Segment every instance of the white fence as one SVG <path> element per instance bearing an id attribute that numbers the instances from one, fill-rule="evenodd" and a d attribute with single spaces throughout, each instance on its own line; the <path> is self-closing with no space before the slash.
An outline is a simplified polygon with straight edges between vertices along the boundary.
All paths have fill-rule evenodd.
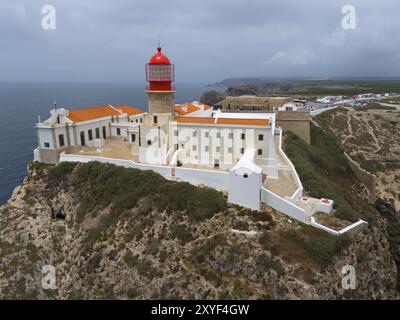
<path id="1" fill-rule="evenodd" d="M 360 220 L 338 231 L 325 226 L 320 224 L 316 222 L 314 217 L 311 217 L 311 221 L 310 225 L 325 231 L 329 233 L 337 236 L 345 234 L 348 235 L 352 235 L 354 234 L 367 225 L 367 222 L 364 221 L 360 219 Z"/>
<path id="2" fill-rule="evenodd" d="M 267 189 L 262 186 L 261 193 L 261 200 L 273 208 L 297 220 L 305 223 L 309 223 L 309 219 L 305 212 L 305 210 L 299 207 L 293 203 L 281 197 Z"/>
<path id="3" fill-rule="evenodd" d="M 282 129 L 280 129 L 279 134 L 279 151 L 281 155 L 285 160 L 290 168 L 293 176 L 294 176 L 295 183 L 298 188 L 290 198 L 289 197 L 290 201 L 294 202 L 302 197 L 303 193 L 303 187 L 300 179 L 294 166 L 282 149 Z"/>
<path id="4" fill-rule="evenodd" d="M 229 177 L 229 172 L 197 169 L 185 168 L 180 167 L 176 167 L 175 172 L 175 177 L 180 179 L 191 183 L 197 185 L 204 185 L 223 191 L 228 191 Z"/>
<path id="5" fill-rule="evenodd" d="M 169 166 L 162 166 L 139 163 L 129 160 L 118 159 L 92 156 L 69 154 L 61 153 L 60 158 L 60 162 L 78 162 L 85 163 L 95 161 L 112 164 L 128 168 L 135 168 L 143 170 L 151 170 L 156 172 L 168 179 L 177 179 L 191 183 L 195 185 L 203 185 L 223 191 L 228 191 L 229 176 L 229 172 L 207 170 L 187 168 L 177 167 L 175 169 L 175 176 L 173 176 L 173 168 Z"/>

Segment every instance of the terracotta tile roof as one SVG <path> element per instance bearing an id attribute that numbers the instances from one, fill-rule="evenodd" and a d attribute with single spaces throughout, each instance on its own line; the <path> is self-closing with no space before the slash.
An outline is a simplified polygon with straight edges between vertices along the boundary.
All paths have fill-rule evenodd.
<path id="1" fill-rule="evenodd" d="M 97 107 L 92 107 L 79 109 L 75 110 L 70 110 L 68 116 L 69 119 L 74 122 L 78 122 L 96 119 L 105 117 L 110 116 L 116 116 L 120 114 L 120 112 L 114 108 L 110 106 L 95 106 Z"/>
<path id="2" fill-rule="evenodd" d="M 135 107 L 126 105 L 120 105 L 115 107 L 115 108 L 121 110 L 123 112 L 128 114 L 129 115 L 135 115 L 144 113 L 144 111 Z"/>
<path id="3" fill-rule="evenodd" d="M 268 126 L 270 120 L 266 119 L 254 119 L 232 118 L 218 118 L 216 123 L 215 118 L 207 117 L 176 117 L 175 120 L 179 123 L 197 123 L 220 124 L 225 124 L 230 125 L 228 124 L 240 125 L 263 126 Z"/>
<path id="4" fill-rule="evenodd" d="M 184 104 L 175 106 L 175 112 L 182 116 L 182 115 L 186 115 L 191 113 L 197 111 L 201 110 L 200 106 L 204 106 L 204 110 L 208 110 L 213 107 L 203 104 L 205 103 L 198 102 L 197 105 L 194 104 L 190 102 Z"/>

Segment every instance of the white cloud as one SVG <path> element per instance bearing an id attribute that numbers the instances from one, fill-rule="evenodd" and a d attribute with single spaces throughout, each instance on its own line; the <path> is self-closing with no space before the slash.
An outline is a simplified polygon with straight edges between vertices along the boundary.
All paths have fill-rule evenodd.
<path id="1" fill-rule="evenodd" d="M 267 65 L 274 65 L 287 66 L 298 67 L 305 66 L 309 65 L 317 60 L 317 57 L 313 49 L 305 46 L 299 46 L 292 48 L 288 51 L 280 51 L 276 53 L 269 59 L 264 63 Z"/>

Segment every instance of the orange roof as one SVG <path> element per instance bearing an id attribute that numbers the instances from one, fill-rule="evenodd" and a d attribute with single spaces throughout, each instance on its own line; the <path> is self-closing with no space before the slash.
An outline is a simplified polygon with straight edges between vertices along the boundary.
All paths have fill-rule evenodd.
<path id="1" fill-rule="evenodd" d="M 194 104 L 190 102 L 182 105 L 177 105 L 174 110 L 180 115 L 186 115 L 196 111 L 198 111 L 201 109 L 200 106 L 204 106 L 204 110 L 208 110 L 213 107 L 203 104 L 205 103 L 198 102 L 197 105 Z"/>
<path id="2" fill-rule="evenodd" d="M 196 123 L 221 124 L 225 124 L 230 125 L 228 124 L 241 125 L 262 126 L 266 126 L 270 123 L 268 119 L 255 119 L 233 118 L 217 118 L 217 122 L 215 122 L 216 118 L 206 117 L 178 117 L 174 119 L 179 123 Z"/>
<path id="3" fill-rule="evenodd" d="M 128 114 L 129 115 L 135 115 L 139 114 L 144 113 L 144 111 L 135 107 L 126 105 L 120 105 L 115 107 L 115 108 L 121 110 L 123 112 Z"/>
<path id="4" fill-rule="evenodd" d="M 71 110 L 69 112 L 68 117 L 71 121 L 76 122 L 91 120 L 99 118 L 101 118 L 109 116 L 115 116 L 120 114 L 120 112 L 114 108 L 110 106 L 96 106 L 98 107 L 81 108 L 83 109 Z"/>

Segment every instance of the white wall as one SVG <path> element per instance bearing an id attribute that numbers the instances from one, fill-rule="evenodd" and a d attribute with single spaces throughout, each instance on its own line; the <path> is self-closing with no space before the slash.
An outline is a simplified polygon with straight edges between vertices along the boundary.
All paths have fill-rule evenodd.
<path id="1" fill-rule="evenodd" d="M 262 177 L 261 173 L 256 172 L 249 170 L 245 170 L 244 168 L 240 168 L 237 170 L 231 170 L 229 173 L 229 187 L 228 202 L 237 204 L 256 210 L 260 210 L 260 193 L 262 181 Z M 248 174 L 247 178 L 244 177 L 244 173 Z"/>
<path id="2" fill-rule="evenodd" d="M 337 236 L 345 234 L 350 236 L 356 233 L 365 227 L 368 223 L 360 219 L 360 220 L 338 231 L 325 226 L 320 224 L 316 222 L 314 217 L 311 217 L 311 221 L 310 225 L 311 225 L 317 228 L 325 231 L 329 233 Z"/>
<path id="3" fill-rule="evenodd" d="M 39 148 L 46 149 L 54 149 L 55 147 L 53 140 L 51 128 L 43 128 L 39 127 L 38 129 L 37 127 L 38 132 L 38 136 L 39 140 L 38 145 L 39 143 Z M 49 143 L 49 147 L 45 147 L 45 143 Z"/>
<path id="4" fill-rule="evenodd" d="M 177 167 L 175 170 L 175 178 L 197 185 L 203 185 L 223 191 L 228 191 L 228 172 L 183 168 Z M 126 160 L 91 156 L 87 156 L 61 153 L 60 158 L 60 162 L 77 162 L 86 163 L 92 161 L 97 161 L 103 163 L 108 163 L 130 168 L 135 168 L 143 170 L 151 170 L 160 174 L 169 179 L 173 179 L 172 174 L 172 167 L 168 166 L 160 166 L 140 163 L 136 163 L 130 160 Z"/>
<path id="5" fill-rule="evenodd" d="M 34 157 L 33 161 L 39 161 L 39 162 L 41 161 L 40 156 L 39 148 L 35 148 L 33 152 L 34 156 L 33 159 Z"/>
<path id="6" fill-rule="evenodd" d="M 282 129 L 280 129 L 279 136 L 279 152 L 283 158 L 284 158 L 290 168 L 295 181 L 295 183 L 298 188 L 292 196 L 290 200 L 294 202 L 302 197 L 303 193 L 303 187 L 300 179 L 294 166 L 282 149 Z"/>
<path id="7" fill-rule="evenodd" d="M 265 203 L 275 209 L 297 220 L 302 222 L 309 223 L 308 218 L 304 210 L 293 203 L 279 196 L 263 187 L 261 190 L 261 201 Z"/>
<path id="8" fill-rule="evenodd" d="M 228 191 L 229 176 L 228 172 L 196 169 L 176 167 L 176 177 L 184 181 L 192 183 L 196 185 L 203 185 L 223 191 Z"/>
<path id="9" fill-rule="evenodd" d="M 160 148 L 152 146 L 148 146 L 150 147 L 139 147 L 139 161 L 145 163 L 159 165 L 168 163 L 167 162 L 166 156 L 167 154 L 168 153 L 164 152 L 165 148 Z"/>

